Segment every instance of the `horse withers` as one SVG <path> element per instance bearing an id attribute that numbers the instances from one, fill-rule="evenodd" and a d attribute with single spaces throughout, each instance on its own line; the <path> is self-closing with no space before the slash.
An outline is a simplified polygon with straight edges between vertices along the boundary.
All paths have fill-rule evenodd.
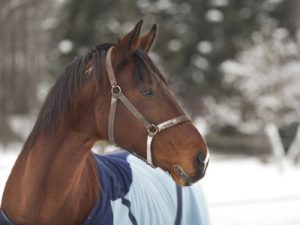
<path id="1" fill-rule="evenodd" d="M 142 21 L 139 21 L 131 32 L 114 44 L 103 44 L 96 47 L 85 55 L 75 59 L 58 79 L 50 91 L 41 109 L 37 120 L 12 170 L 5 187 L 1 208 L 0 221 L 5 224 L 53 224 L 57 225 L 78 224 L 113 224 L 125 215 L 119 206 L 126 206 L 129 224 L 182 224 L 183 208 L 178 206 L 184 201 L 185 192 L 189 203 L 195 194 L 192 187 L 188 189 L 179 187 L 193 184 L 204 176 L 208 162 L 208 152 L 206 144 L 200 134 L 178 104 L 170 91 L 166 81 L 147 54 L 156 36 L 156 24 L 146 35 L 140 36 Z M 123 152 L 109 155 L 96 155 L 90 151 L 96 140 L 110 140 L 145 161 L 139 171 L 135 171 L 137 158 Z M 150 198 L 160 191 L 170 197 L 161 205 L 169 209 L 156 210 L 146 222 L 143 212 L 153 210 L 155 198 Z M 166 221 L 162 219 L 153 223 L 153 218 L 175 209 L 177 216 Z M 173 191 L 169 192 L 172 188 L 165 188 L 167 182 L 171 186 L 170 178 L 158 175 L 160 170 L 168 172 L 177 184 L 173 186 Z M 150 204 L 147 209 L 136 196 L 144 196 Z M 196 202 L 194 198 L 193 209 L 201 208 L 202 200 Z M 161 169 L 153 169 L 145 164 L 153 166 Z M 195 224 L 202 224 L 196 218 Z M 152 191 L 147 190 L 151 185 Z M 134 186 L 134 182 L 140 183 Z M 163 199 L 162 195 L 157 197 Z M 144 207 L 144 211 L 139 210 Z M 154 183 L 158 182 L 161 186 Z"/>

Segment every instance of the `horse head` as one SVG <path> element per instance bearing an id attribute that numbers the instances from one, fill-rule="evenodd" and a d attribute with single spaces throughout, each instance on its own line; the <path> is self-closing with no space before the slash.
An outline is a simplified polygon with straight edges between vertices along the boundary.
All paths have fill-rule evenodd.
<path id="1" fill-rule="evenodd" d="M 189 119 L 186 117 L 184 112 L 176 100 L 163 76 L 148 55 L 150 49 L 156 36 L 156 25 L 153 25 L 150 31 L 144 35 L 140 35 L 142 24 L 140 20 L 133 29 L 115 44 L 106 47 L 105 56 L 105 65 L 106 69 L 104 74 L 106 84 L 101 92 L 97 97 L 95 105 L 95 116 L 96 132 L 105 139 L 114 142 L 119 146 L 137 155 L 146 161 L 151 165 L 159 167 L 168 172 L 173 178 L 175 182 L 183 186 L 192 184 L 202 178 L 205 174 L 209 156 L 207 147 L 204 140 L 199 132 Z M 89 63 L 86 67 L 86 74 L 91 73 L 96 67 L 95 63 Z"/>

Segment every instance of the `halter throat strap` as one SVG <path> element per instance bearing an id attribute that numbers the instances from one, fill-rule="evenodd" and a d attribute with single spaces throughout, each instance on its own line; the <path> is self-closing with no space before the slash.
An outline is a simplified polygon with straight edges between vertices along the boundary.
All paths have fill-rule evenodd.
<path id="1" fill-rule="evenodd" d="M 114 124 L 117 104 L 119 99 L 126 107 L 143 125 L 146 129 L 148 134 L 146 142 L 146 162 L 151 166 L 154 167 L 152 159 L 152 149 L 151 147 L 154 136 L 161 131 L 176 125 L 190 120 L 186 115 L 182 115 L 166 121 L 156 125 L 151 123 L 147 121 L 144 117 L 135 107 L 123 93 L 121 87 L 117 83 L 112 64 L 111 59 L 111 54 L 113 47 L 108 50 L 106 57 L 106 67 L 108 75 L 109 80 L 111 85 L 111 95 L 112 93 L 110 108 L 109 112 L 108 127 L 108 136 L 110 142 L 116 145 L 114 134 Z"/>

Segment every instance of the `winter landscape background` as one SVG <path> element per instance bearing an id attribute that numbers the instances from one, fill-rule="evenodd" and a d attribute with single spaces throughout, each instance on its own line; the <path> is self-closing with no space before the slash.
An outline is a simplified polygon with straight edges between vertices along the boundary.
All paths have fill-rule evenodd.
<path id="1" fill-rule="evenodd" d="M 139 19 L 144 18 L 144 32 L 155 22 L 159 25 L 158 36 L 150 55 L 154 62 L 160 67 L 180 101 L 206 140 L 212 156 L 206 177 L 202 181 L 209 208 L 212 225 L 300 225 L 300 63 L 300 0 L 186 0 L 138 0 L 134 1 L 98 0 L 81 1 L 77 0 L 0 0 L 0 188 L 0 199 L 9 172 L 33 125 L 40 107 L 49 89 L 70 61 L 77 55 L 81 55 L 99 43 L 115 41 L 132 27 Z M 94 148 L 102 152 L 111 147 L 101 143 Z"/>
<path id="2" fill-rule="evenodd" d="M 299 180 L 300 169 L 292 166 L 286 166 L 283 171 L 279 171 L 277 167 L 273 164 L 263 164 L 255 158 L 247 158 L 240 156 L 231 158 L 223 155 L 212 155 L 210 165 L 206 177 L 201 182 L 203 186 L 208 205 L 210 217 L 211 225 L 300 225 L 300 219 L 299 213 L 300 205 L 300 178 Z M 13 150 L 0 153 L 0 193 L 2 193 L 6 179 L 15 160 L 18 153 L 15 149 L 21 147 L 17 145 L 10 146 Z"/>
<path id="3" fill-rule="evenodd" d="M 240 154 L 229 155 L 214 153 L 211 155 L 210 164 L 206 176 L 200 181 L 204 190 L 210 216 L 211 225 L 300 225 L 300 217 L 299 213 L 300 207 L 300 166 L 294 165 L 290 162 L 285 160 L 278 164 L 274 157 L 269 163 L 262 162 L 256 157 L 251 157 Z M 6 146 L 1 146 L 0 151 L 0 202 L 5 183 L 11 169 L 22 146 L 20 143 L 10 144 Z M 31 129 L 33 118 L 14 118 L 11 122 L 16 130 L 23 130 L 22 135 L 26 136 Z M 110 151 L 116 147 L 111 146 L 104 147 L 99 146 L 95 146 L 94 151 Z M 197 123 L 199 131 L 205 133 L 204 126 Z"/>

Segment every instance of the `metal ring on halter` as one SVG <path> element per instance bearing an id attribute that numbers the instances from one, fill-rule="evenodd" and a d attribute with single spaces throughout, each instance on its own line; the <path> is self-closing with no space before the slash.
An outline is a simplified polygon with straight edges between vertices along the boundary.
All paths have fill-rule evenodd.
<path id="1" fill-rule="evenodd" d="M 111 88 L 111 92 L 114 97 L 119 97 L 122 91 L 120 86 L 118 85 L 113 85 Z"/>
<path id="2" fill-rule="evenodd" d="M 152 125 L 148 128 L 147 129 L 148 134 L 151 138 L 152 137 L 159 132 L 159 128 L 154 124 L 150 124 Z"/>
<path id="3" fill-rule="evenodd" d="M 111 91 L 112 95 L 110 108 L 109 112 L 108 127 L 108 136 L 110 141 L 115 144 L 114 133 L 114 124 L 117 104 L 119 99 L 127 108 L 144 126 L 147 130 L 148 134 L 146 142 L 146 152 L 147 158 L 142 160 L 147 162 L 150 166 L 155 167 L 152 162 L 152 151 L 151 147 L 154 136 L 159 132 L 166 129 L 189 120 L 189 119 L 186 115 L 182 115 L 166 121 L 159 124 L 158 125 L 152 124 L 145 119 L 144 117 L 127 98 L 122 92 L 121 87 L 117 84 L 116 79 L 111 62 L 111 57 L 112 47 L 107 51 L 106 61 L 106 65 L 108 76 L 111 86 Z"/>

